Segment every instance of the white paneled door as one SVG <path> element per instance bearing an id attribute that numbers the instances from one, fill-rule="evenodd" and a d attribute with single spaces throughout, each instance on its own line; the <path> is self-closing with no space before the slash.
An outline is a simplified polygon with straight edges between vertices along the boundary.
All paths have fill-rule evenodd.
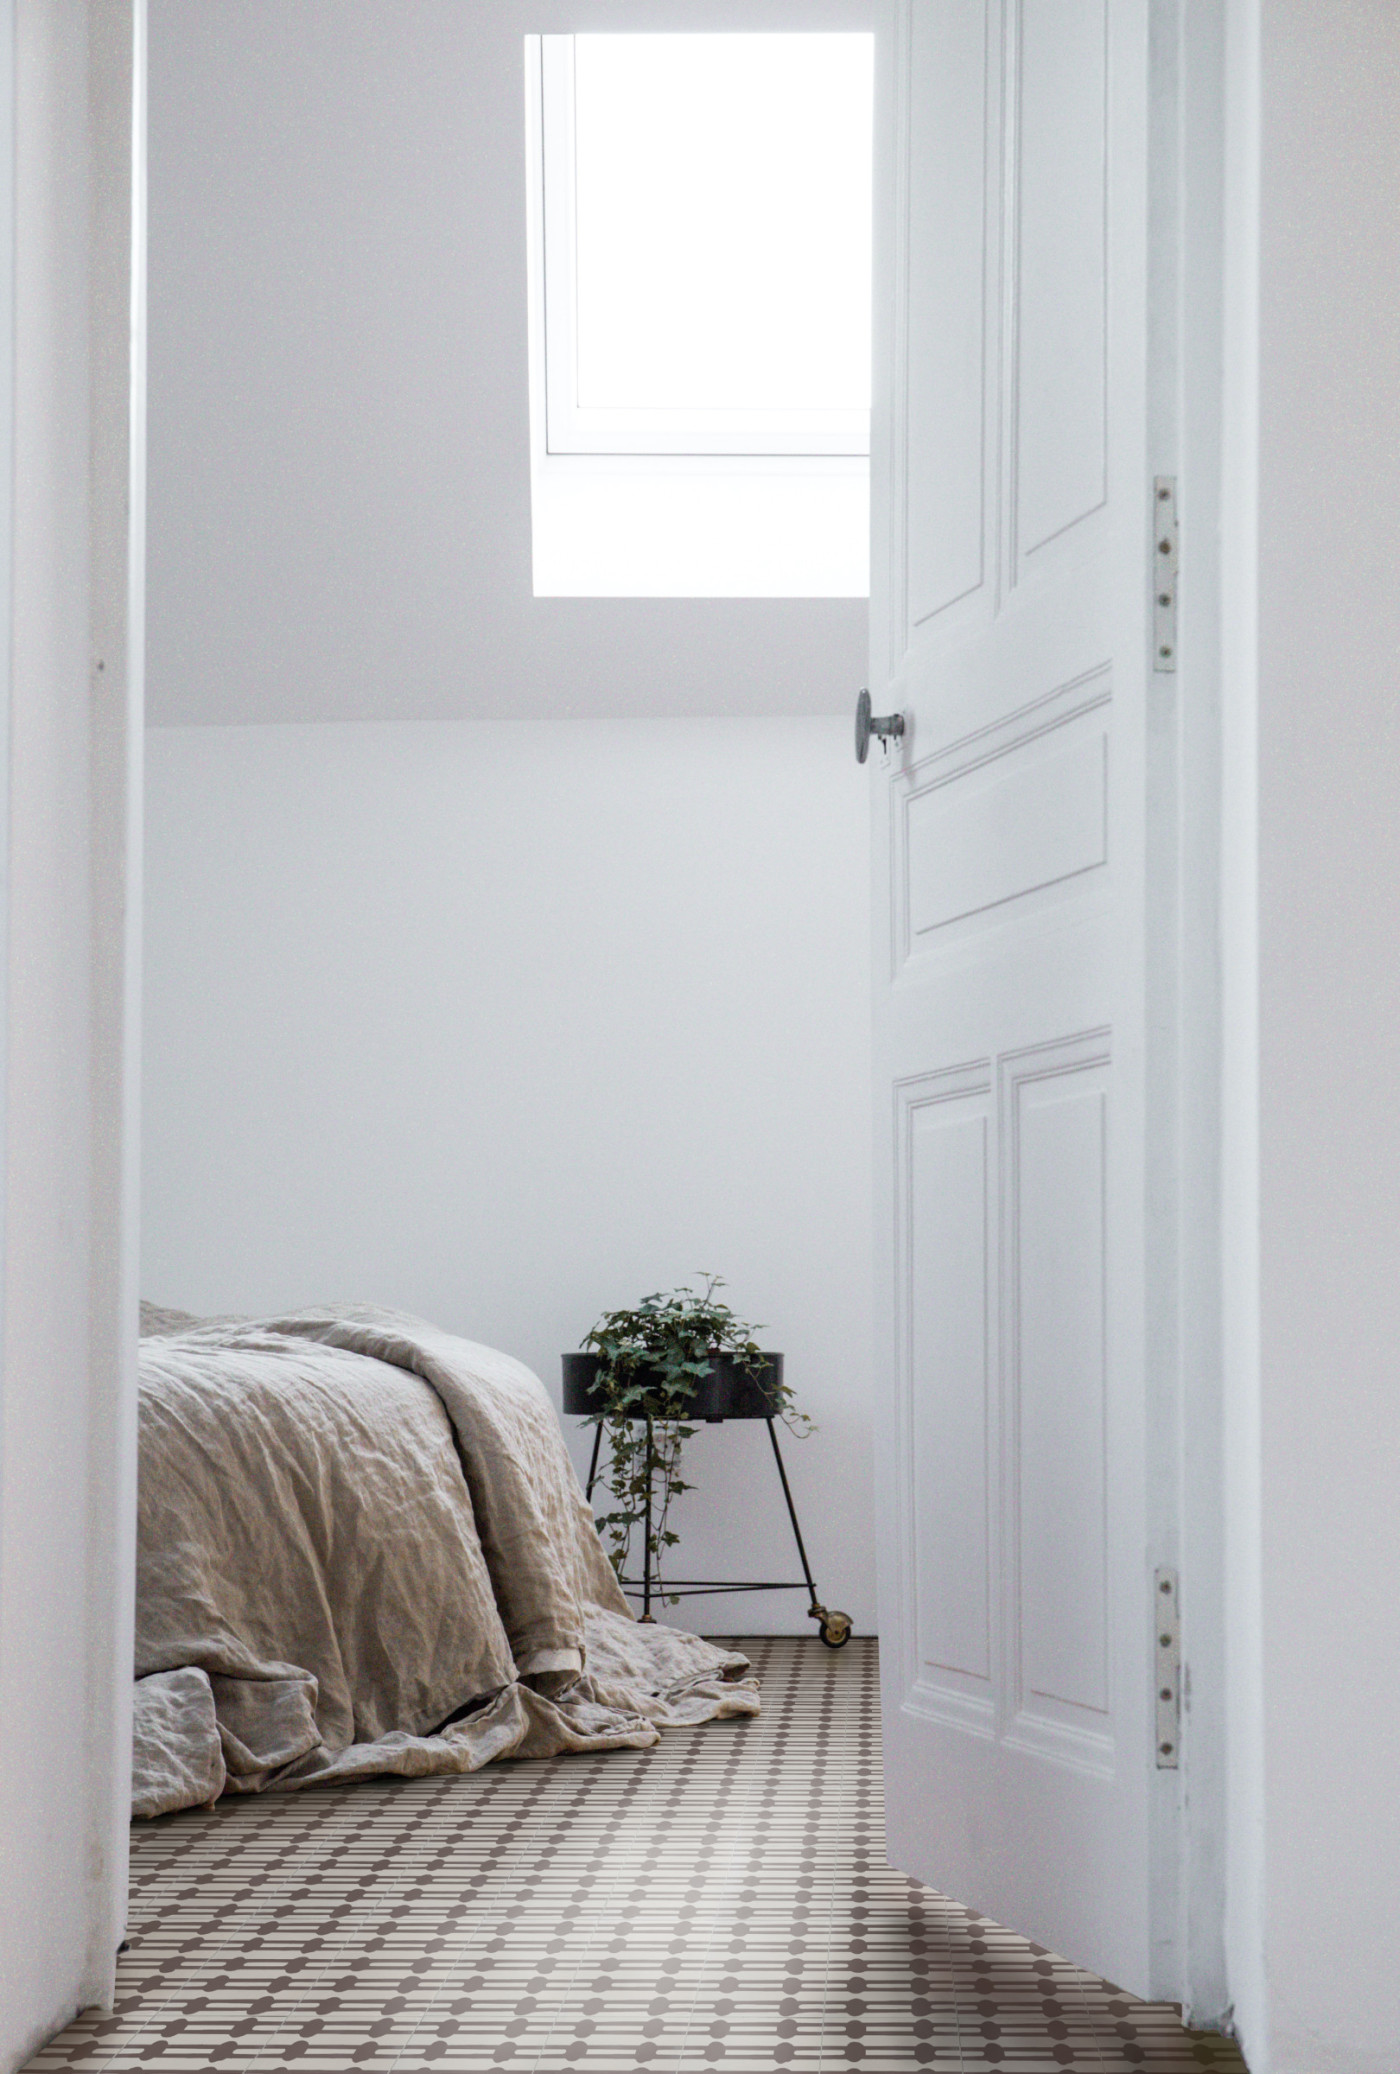
<path id="1" fill-rule="evenodd" d="M 883 1210 L 882 1629 L 891 1858 L 910 1873 L 1138 1993 L 1153 1990 L 1150 1836 L 1157 1766 L 1153 1659 L 1155 1542 L 1147 1470 L 1149 1106 L 1144 1068 L 1151 961 L 1146 747 L 1154 657 L 1148 281 L 1149 36 L 1146 0 L 905 0 L 895 8 L 881 87 L 872 690 L 876 712 L 903 711 L 907 730 L 877 774 L 877 1118 Z"/>

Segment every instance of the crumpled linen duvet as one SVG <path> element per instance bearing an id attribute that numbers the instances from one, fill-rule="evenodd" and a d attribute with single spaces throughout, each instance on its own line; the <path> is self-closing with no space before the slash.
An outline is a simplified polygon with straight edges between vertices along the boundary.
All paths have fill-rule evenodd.
<path id="1" fill-rule="evenodd" d="M 200 1320 L 143 1306 L 133 1813 L 145 1817 L 212 1802 L 221 1793 L 288 1789 L 373 1775 L 471 1772 L 498 1758 L 652 1746 L 663 1728 L 760 1711 L 747 1660 L 673 1628 L 637 1624 L 605 1557 L 545 1388 L 519 1361 L 395 1312 L 355 1306 L 260 1320 Z"/>

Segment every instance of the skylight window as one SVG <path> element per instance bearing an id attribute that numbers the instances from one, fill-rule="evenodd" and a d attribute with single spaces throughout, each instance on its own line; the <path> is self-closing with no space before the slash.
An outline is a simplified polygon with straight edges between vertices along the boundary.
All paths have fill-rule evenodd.
<path id="1" fill-rule="evenodd" d="M 872 38 L 858 33 L 550 35 L 527 40 L 531 213 L 531 380 L 535 585 L 537 595 L 863 595 L 868 587 Z"/>

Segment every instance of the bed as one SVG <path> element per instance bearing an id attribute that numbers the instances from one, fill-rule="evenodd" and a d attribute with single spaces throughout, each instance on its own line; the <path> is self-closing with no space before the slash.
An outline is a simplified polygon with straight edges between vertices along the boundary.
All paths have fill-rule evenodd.
<path id="1" fill-rule="evenodd" d="M 204 1320 L 142 1306 L 133 1814 L 144 1818 L 211 1803 L 222 1794 L 280 1791 L 389 1773 L 410 1776 L 470 1772 L 495 1759 L 652 1746 L 663 1730 L 760 1710 L 747 1659 L 678 1630 L 636 1622 L 602 1550 L 546 1390 L 523 1363 L 399 1313 L 363 1307 L 310 1310 L 276 1318 Z"/>

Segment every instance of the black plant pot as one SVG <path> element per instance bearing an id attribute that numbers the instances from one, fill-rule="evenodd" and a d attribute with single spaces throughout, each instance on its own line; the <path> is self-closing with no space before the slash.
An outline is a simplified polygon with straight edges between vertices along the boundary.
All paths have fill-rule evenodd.
<path id="1" fill-rule="evenodd" d="M 783 1354 L 764 1354 L 761 1365 L 755 1372 L 722 1354 L 711 1355 L 711 1374 L 697 1379 L 685 1416 L 697 1422 L 716 1423 L 732 1418 L 759 1419 L 780 1416 Z M 567 1415 L 593 1417 L 606 1408 L 596 1387 L 600 1356 L 590 1351 L 563 1354 L 563 1410 Z"/>

